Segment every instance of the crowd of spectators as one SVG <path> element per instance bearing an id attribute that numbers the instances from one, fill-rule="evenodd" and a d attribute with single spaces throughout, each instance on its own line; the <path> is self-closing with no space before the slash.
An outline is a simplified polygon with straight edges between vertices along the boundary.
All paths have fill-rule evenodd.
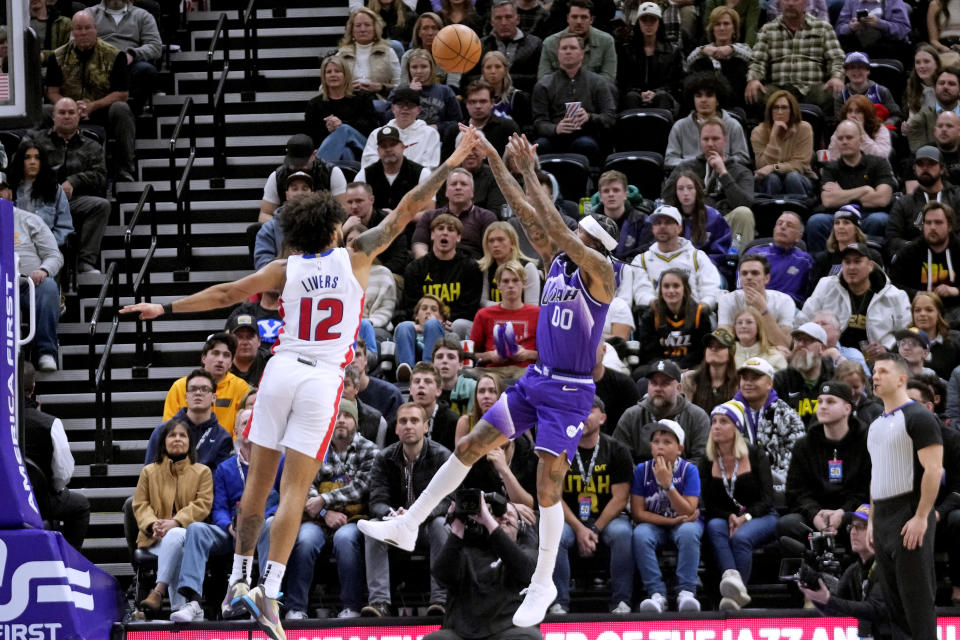
<path id="1" fill-rule="evenodd" d="M 510 134 L 524 132 L 545 153 L 581 153 L 596 170 L 586 193 L 543 170 L 538 175 L 571 228 L 585 215 L 605 215 L 617 225 L 618 293 L 609 310 L 594 375 L 598 392 L 564 488 L 564 553 L 594 556 L 601 544 L 610 548 L 610 612 L 698 610 L 697 569 L 701 559 L 719 569 L 720 609 L 738 609 L 749 604 L 752 551 L 783 535 L 801 538 L 809 527 L 847 542 L 851 515 L 867 498 L 870 467 L 865 433 L 882 408 L 870 392 L 871 363 L 884 352 L 899 352 L 911 366 L 911 388 L 953 437 L 960 419 L 960 244 L 957 216 L 960 155 L 960 26 L 936 0 L 926 17 L 902 0 L 844 0 L 832 14 L 821 1 L 623 3 L 621 7 L 581 0 L 427 3 L 373 1 L 353 8 L 338 49 L 322 62 L 319 95 L 307 103 L 302 132 L 289 139 L 283 164 L 266 178 L 252 255 L 257 268 L 285 253 L 278 224 L 286 202 L 308 191 L 328 190 L 344 203 L 346 239 L 374 225 L 452 149 L 461 122 L 478 128 L 501 153 Z M 358 534 L 356 520 L 385 517 L 410 505 L 457 441 L 537 357 L 536 334 L 542 269 L 479 153 L 452 172 L 437 203 L 395 240 L 371 275 L 355 357 L 345 370 L 344 393 L 329 452 L 308 500 L 286 587 L 288 618 L 306 618 L 314 563 L 328 544 L 337 560 L 343 617 L 389 615 L 393 602 L 387 548 Z M 157 610 L 169 591 L 176 621 L 203 619 L 196 561 L 230 552 L 236 496 L 248 455 L 240 436 L 281 319 L 275 290 L 239 307 L 201 349 L 200 368 L 173 384 L 150 444 L 133 508 L 142 546 L 158 555 L 162 572 L 144 607 Z M 28 138 L 15 155 L 10 187 L 54 236 L 79 229 L 81 262 L 94 269 L 102 227 L 103 153 L 77 132 L 79 120 L 99 122 L 121 139 L 131 116 L 127 101 L 149 77 L 150 47 L 116 49 L 97 37 L 102 10 L 75 14 L 72 41 L 56 46 L 68 28 L 61 20 L 46 23 L 46 73 L 54 127 Z M 665 109 L 672 123 L 662 152 L 662 191 L 644 196 L 624 172 L 603 168 L 608 153 L 632 142 L 612 139 L 618 110 Z M 522 522 L 534 524 L 536 458 L 530 440 L 520 437 L 475 466 L 465 485 L 506 495 Z M 480 65 L 464 75 L 444 72 L 429 51 L 440 27 L 455 22 L 475 28 L 484 47 Z M 960 554 L 960 459 L 948 451 L 937 518 L 951 562 Z M 70 64 L 93 47 L 103 95 L 74 95 Z M 447 537 L 445 501 L 423 526 L 422 549 L 436 563 Z M 902 96 L 870 79 L 871 59 L 896 59 L 906 79 Z M 570 611 L 570 562 L 560 554 L 554 615 Z M 674 593 L 667 593 L 656 551 L 665 544 L 679 550 Z M 430 614 L 444 614 L 447 593 L 435 579 L 429 589 Z M 120 145 L 115 176 L 124 180 L 134 158 Z M 40 264 L 35 281 L 56 274 Z M 951 581 L 953 601 L 960 601 L 960 582 Z M 636 573 L 646 593 L 633 594 Z M 102 158 L 95 172 L 84 158 Z"/>

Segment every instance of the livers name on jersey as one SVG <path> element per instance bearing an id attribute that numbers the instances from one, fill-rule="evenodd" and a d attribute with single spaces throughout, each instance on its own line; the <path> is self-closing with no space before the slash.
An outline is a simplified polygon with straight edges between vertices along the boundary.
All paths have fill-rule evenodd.
<path id="1" fill-rule="evenodd" d="M 332 289 L 337 288 L 338 284 L 339 276 L 333 275 L 325 275 L 319 274 L 317 275 L 309 276 L 301 281 L 304 290 L 308 292 L 323 288 L 328 289 Z"/>

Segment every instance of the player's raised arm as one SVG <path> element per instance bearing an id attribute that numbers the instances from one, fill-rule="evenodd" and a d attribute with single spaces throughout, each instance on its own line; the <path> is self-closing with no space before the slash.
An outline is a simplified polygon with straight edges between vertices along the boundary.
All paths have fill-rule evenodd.
<path id="1" fill-rule="evenodd" d="M 399 235 L 418 213 L 432 207 L 435 195 L 447 178 L 451 170 L 459 166 L 468 155 L 477 142 L 477 132 L 467 129 L 453 152 L 428 178 L 424 183 L 418 185 L 406 193 L 394 210 L 390 213 L 375 227 L 358 236 L 351 245 L 351 259 L 355 268 L 361 266 L 369 266 L 375 257 L 387 248 Z"/>
<path id="2" fill-rule="evenodd" d="M 577 235 L 565 225 L 552 200 L 540 184 L 536 174 L 536 150 L 523 135 L 513 134 L 508 144 L 508 150 L 523 175 L 527 196 L 532 203 L 541 225 L 546 231 L 552 242 L 569 256 L 580 268 L 591 296 L 600 302 L 609 303 L 614 296 L 616 287 L 613 269 L 609 259 L 597 251 L 584 244 Z"/>
<path id="3" fill-rule="evenodd" d="M 559 251 L 557 244 L 551 239 L 544 224 L 523 192 L 522 188 L 508 169 L 497 151 L 487 140 L 484 139 L 480 142 L 483 146 L 489 165 L 502 194 L 521 223 L 528 239 L 533 247 L 542 258 L 545 265 L 549 265 L 553 258 Z"/>
<path id="4" fill-rule="evenodd" d="M 140 319 L 148 320 L 158 317 L 168 312 L 197 312 L 226 307 L 246 300 L 251 296 L 261 292 L 273 289 L 282 290 L 286 276 L 286 259 L 279 259 L 270 262 L 258 271 L 236 281 L 218 284 L 186 297 L 174 301 L 168 305 L 153 303 L 142 303 L 124 306 L 119 312 L 123 314 L 140 312 Z"/>

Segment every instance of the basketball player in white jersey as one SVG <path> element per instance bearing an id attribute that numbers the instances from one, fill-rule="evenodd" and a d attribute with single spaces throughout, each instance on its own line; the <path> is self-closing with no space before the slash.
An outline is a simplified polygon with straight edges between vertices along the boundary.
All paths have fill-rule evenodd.
<path id="1" fill-rule="evenodd" d="M 467 131 L 452 155 L 430 177 L 405 195 L 396 208 L 379 225 L 358 237 L 349 248 L 339 248 L 344 212 L 336 199 L 327 192 L 308 194 L 288 204 L 280 223 L 290 255 L 273 261 L 256 272 L 235 282 L 219 284 L 166 305 L 143 303 L 125 306 L 120 313 L 139 313 L 144 320 L 175 312 L 195 312 L 230 306 L 265 290 L 280 290 L 283 322 L 276 347 L 263 375 L 253 413 L 244 433 L 253 443 L 250 468 L 237 514 L 237 536 L 233 570 L 223 609 L 228 618 L 248 610 L 271 639 L 284 640 L 277 601 L 285 566 L 298 532 L 308 490 L 324 458 L 338 412 L 344 369 L 351 361 L 363 306 L 363 297 L 373 259 L 391 244 L 417 214 L 431 207 L 434 196 L 451 170 L 463 161 L 478 141 L 476 132 Z M 249 584 L 253 553 L 264 519 L 264 510 L 284 449 L 286 454 L 281 481 L 279 505 L 271 531 L 269 558 L 261 566 L 260 585 L 250 590 Z"/>

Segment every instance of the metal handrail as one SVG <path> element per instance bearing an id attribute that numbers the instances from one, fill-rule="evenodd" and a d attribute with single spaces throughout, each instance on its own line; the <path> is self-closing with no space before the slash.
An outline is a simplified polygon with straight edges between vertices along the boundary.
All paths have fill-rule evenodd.
<path id="1" fill-rule="evenodd" d="M 213 156 L 214 174 L 210 181 L 210 188 L 224 188 L 227 169 L 226 155 L 227 151 L 225 117 L 225 90 L 230 66 L 227 60 L 222 70 L 219 82 L 213 96 L 212 108 L 213 112 L 214 143 Z"/>
<path id="2" fill-rule="evenodd" d="M 152 294 L 150 288 L 149 268 L 158 244 L 156 201 L 156 193 L 151 183 L 147 184 L 124 232 L 125 265 L 126 269 L 126 284 L 134 296 L 134 303 L 151 302 Z M 148 368 L 152 365 L 154 353 L 153 326 L 152 320 L 142 321 L 138 315 L 136 319 L 136 335 L 143 337 L 135 342 L 136 356 L 132 371 L 134 377 L 146 377 Z M 134 278 L 132 253 L 133 233 L 148 201 L 150 205 L 150 245 L 138 272 Z"/>
<path id="3" fill-rule="evenodd" d="M 169 169 L 171 198 L 176 207 L 178 234 L 178 268 L 174 273 L 174 280 L 183 281 L 188 279 L 192 258 L 192 227 L 189 191 L 190 174 L 196 155 L 196 131 L 193 99 L 187 96 L 169 141 Z M 186 165 L 179 186 L 177 182 L 176 157 L 177 144 L 184 124 L 189 117 L 189 131 L 190 147 Z"/>
<path id="4" fill-rule="evenodd" d="M 244 72 L 245 89 L 241 93 L 241 100 L 245 102 L 254 101 L 256 94 L 259 77 L 259 48 L 257 18 L 255 6 L 257 0 L 249 0 L 246 10 L 241 13 L 240 17 L 243 29 L 244 49 L 244 59 L 245 63 Z"/>
<path id="5" fill-rule="evenodd" d="M 95 450 L 95 462 L 90 471 L 95 475 L 105 475 L 107 466 L 112 462 L 113 450 L 112 419 L 112 380 L 110 360 L 119 325 L 119 272 L 117 261 L 109 263 L 89 325 L 88 360 L 90 384 L 95 394 L 96 437 Z M 101 357 L 96 359 L 97 328 L 111 285 L 113 290 L 112 300 L 114 314 Z"/>
<path id="6" fill-rule="evenodd" d="M 214 88 L 214 58 L 221 35 L 223 39 L 223 64 L 225 68 L 229 63 L 229 31 L 226 27 L 227 16 L 226 13 L 221 13 L 219 17 L 209 46 L 207 52 L 207 73 L 208 103 L 212 111 Z"/>

